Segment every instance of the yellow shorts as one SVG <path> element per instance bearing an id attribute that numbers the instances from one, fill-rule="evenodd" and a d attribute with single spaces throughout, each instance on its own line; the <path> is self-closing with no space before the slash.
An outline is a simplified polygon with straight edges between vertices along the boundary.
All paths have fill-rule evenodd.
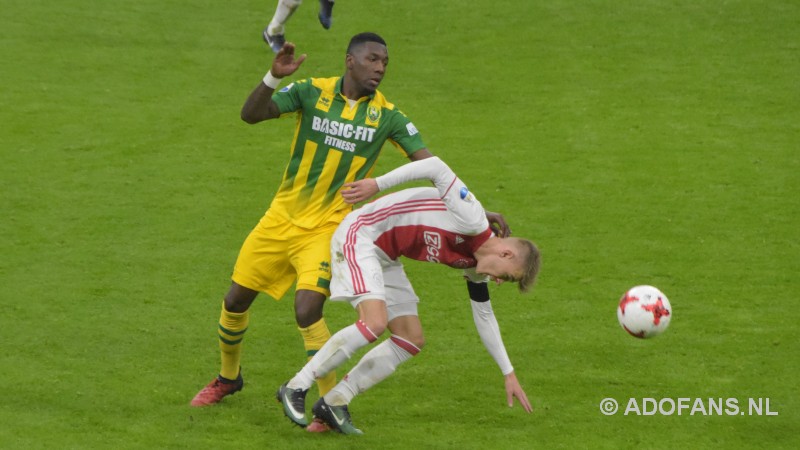
<path id="1" fill-rule="evenodd" d="M 330 240 L 338 224 L 333 222 L 311 229 L 300 228 L 278 215 L 268 210 L 257 226 L 250 233 L 242 246 L 233 271 L 232 280 L 242 286 L 265 293 L 278 300 L 285 294 L 297 279 L 297 290 L 311 290 L 328 296 L 331 276 L 330 267 Z"/>

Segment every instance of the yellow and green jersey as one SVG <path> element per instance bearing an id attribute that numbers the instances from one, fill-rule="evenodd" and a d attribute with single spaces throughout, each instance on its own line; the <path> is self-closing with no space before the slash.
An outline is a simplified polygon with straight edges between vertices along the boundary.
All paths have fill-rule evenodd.
<path id="1" fill-rule="evenodd" d="M 384 143 L 388 140 L 408 155 L 425 147 L 421 137 L 411 121 L 378 91 L 371 96 L 358 99 L 352 107 L 341 92 L 341 77 L 327 78 L 311 78 L 295 82 L 273 94 L 272 99 L 278 106 L 282 114 L 297 113 L 297 123 L 291 149 L 291 156 L 280 187 L 271 204 L 270 209 L 299 227 L 312 228 L 329 221 L 340 222 L 353 207 L 345 203 L 339 193 L 343 184 L 369 176 Z"/>

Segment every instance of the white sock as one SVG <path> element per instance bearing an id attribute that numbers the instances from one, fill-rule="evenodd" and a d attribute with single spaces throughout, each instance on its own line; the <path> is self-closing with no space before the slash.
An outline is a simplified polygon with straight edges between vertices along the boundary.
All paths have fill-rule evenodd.
<path id="1" fill-rule="evenodd" d="M 286 386 L 292 389 L 309 389 L 314 383 L 316 378 L 322 377 L 349 359 L 356 351 L 377 339 L 377 336 L 360 320 L 354 324 L 345 328 L 334 334 L 314 356 L 289 382 Z"/>
<path id="2" fill-rule="evenodd" d="M 279 0 L 275 13 L 268 27 L 268 34 L 272 36 L 280 34 L 284 34 L 284 26 L 294 12 L 302 2 L 302 0 Z"/>
<path id="3" fill-rule="evenodd" d="M 364 355 L 357 365 L 330 391 L 324 396 L 326 404 L 338 406 L 349 404 L 356 395 L 365 391 L 386 378 L 393 373 L 400 364 L 418 353 L 420 349 L 408 341 L 397 336 L 393 335 Z"/>

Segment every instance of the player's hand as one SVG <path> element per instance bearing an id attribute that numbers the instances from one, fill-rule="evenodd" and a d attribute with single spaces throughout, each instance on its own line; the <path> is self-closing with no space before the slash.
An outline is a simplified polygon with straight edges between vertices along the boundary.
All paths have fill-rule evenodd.
<path id="1" fill-rule="evenodd" d="M 371 178 L 360 180 L 350 183 L 346 183 L 343 185 L 342 196 L 347 204 L 354 204 L 368 199 L 380 191 L 379 190 L 376 179 Z"/>
<path id="2" fill-rule="evenodd" d="M 290 42 L 286 42 L 281 49 L 276 55 L 273 61 L 272 66 L 270 71 L 274 77 L 281 78 L 293 74 L 299 67 L 306 58 L 307 54 L 303 54 L 296 58 L 295 57 L 295 45 Z"/>
<path id="3" fill-rule="evenodd" d="M 485 211 L 485 214 L 490 226 L 491 230 L 499 237 L 507 237 L 511 235 L 511 231 L 509 226 L 505 220 L 502 214 L 488 211 Z"/>
<path id="4" fill-rule="evenodd" d="M 532 411 L 532 407 L 524 391 L 518 381 L 514 372 L 512 372 L 505 376 L 505 387 L 507 398 L 508 406 L 512 408 L 514 396 L 516 397 L 526 412 L 531 413 Z"/>

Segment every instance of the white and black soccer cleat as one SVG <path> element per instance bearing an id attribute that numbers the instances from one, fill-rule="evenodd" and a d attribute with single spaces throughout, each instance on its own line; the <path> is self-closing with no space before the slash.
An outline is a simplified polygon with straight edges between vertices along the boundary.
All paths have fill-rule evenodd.
<path id="1" fill-rule="evenodd" d="M 276 393 L 276 400 L 283 405 L 284 414 L 294 423 L 299 426 L 305 428 L 308 424 L 305 414 L 305 398 L 308 390 L 296 389 L 289 388 L 286 383 L 280 387 Z"/>
<path id="2" fill-rule="evenodd" d="M 315 417 L 320 419 L 335 430 L 341 433 L 349 435 L 363 435 L 364 433 L 353 425 L 347 405 L 340 406 L 328 405 L 325 401 L 323 396 L 312 406 L 312 411 Z"/>
<path id="3" fill-rule="evenodd" d="M 285 40 L 285 35 L 283 34 L 270 35 L 268 32 L 268 27 L 263 30 L 262 36 L 264 40 L 271 48 L 274 53 L 278 53 L 281 49 L 286 41 Z"/>

